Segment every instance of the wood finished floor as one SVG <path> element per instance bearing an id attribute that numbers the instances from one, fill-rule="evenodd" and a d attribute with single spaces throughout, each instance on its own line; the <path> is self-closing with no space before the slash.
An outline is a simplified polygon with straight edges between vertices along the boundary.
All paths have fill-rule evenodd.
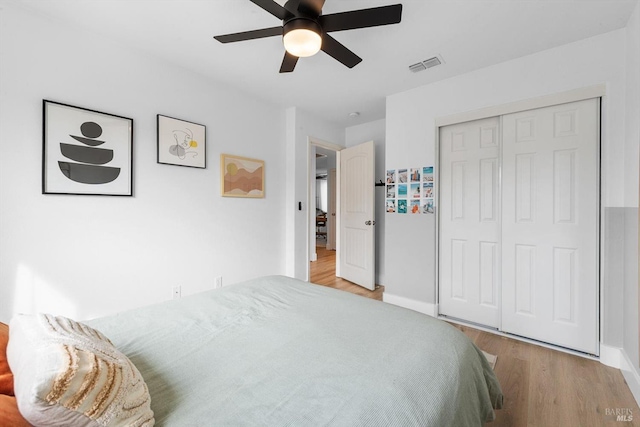
<path id="1" fill-rule="evenodd" d="M 384 290 L 383 286 L 376 285 L 376 289 L 371 291 L 346 280 L 335 276 L 335 251 L 331 251 L 322 246 L 317 246 L 316 250 L 318 258 L 317 261 L 311 262 L 310 271 L 310 282 L 350 292 L 359 295 L 382 301 L 382 295 Z"/>
<path id="2" fill-rule="evenodd" d="M 501 385 L 505 397 L 503 409 L 496 411 L 497 420 L 486 426 L 574 426 L 578 427 L 597 426 L 640 426 L 640 411 L 620 371 L 591 360 L 460 325 L 454 325 L 468 336 L 478 347 L 487 352 L 498 356 L 495 372 Z M 628 422 L 616 421 L 616 416 L 609 415 L 606 410 L 630 409 L 634 420 Z"/>
<path id="3" fill-rule="evenodd" d="M 503 409 L 496 411 L 496 420 L 485 427 L 555 427 L 640 426 L 640 409 L 634 399 L 620 371 L 603 365 L 598 362 L 464 326 L 452 324 L 467 335 L 480 349 L 498 356 L 495 371 L 505 396 Z M 311 282 L 340 289 L 373 299 L 382 300 L 383 286 L 378 287 L 374 292 L 367 290 L 335 276 L 335 252 L 318 247 L 318 261 L 311 263 Z M 631 410 L 632 421 L 617 421 L 615 415 L 609 415 L 608 410 Z"/>

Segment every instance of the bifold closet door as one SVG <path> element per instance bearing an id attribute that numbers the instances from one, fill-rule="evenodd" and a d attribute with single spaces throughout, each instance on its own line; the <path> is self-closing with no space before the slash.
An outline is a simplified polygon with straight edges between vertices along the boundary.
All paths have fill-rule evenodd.
<path id="1" fill-rule="evenodd" d="M 447 126 L 440 129 L 440 204 L 439 221 L 440 225 L 439 246 L 439 313 L 445 315 L 497 328 L 500 320 L 499 303 L 499 286 L 500 280 L 499 261 L 500 257 L 499 236 L 500 215 L 499 206 L 499 162 L 500 152 L 499 117 Z"/>
<path id="2" fill-rule="evenodd" d="M 502 201 L 502 331 L 593 354 L 598 354 L 598 310 L 599 242 L 598 238 L 599 204 L 599 99 L 592 99 L 503 116 Z"/>

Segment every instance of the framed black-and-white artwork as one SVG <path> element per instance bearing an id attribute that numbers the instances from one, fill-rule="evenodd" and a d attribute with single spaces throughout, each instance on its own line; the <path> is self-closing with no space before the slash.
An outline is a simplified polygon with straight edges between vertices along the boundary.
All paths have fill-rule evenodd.
<path id="1" fill-rule="evenodd" d="M 206 126 L 166 116 L 157 114 L 157 146 L 158 150 L 157 163 L 200 168 L 206 168 Z"/>
<path id="2" fill-rule="evenodd" d="M 133 196 L 133 176 L 133 119 L 82 108 L 43 99 L 43 171 L 42 194 L 106 195 L 115 196 Z"/>

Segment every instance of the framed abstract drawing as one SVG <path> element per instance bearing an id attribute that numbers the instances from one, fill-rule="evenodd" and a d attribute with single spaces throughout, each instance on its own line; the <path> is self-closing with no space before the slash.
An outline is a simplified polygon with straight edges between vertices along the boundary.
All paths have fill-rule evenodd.
<path id="1" fill-rule="evenodd" d="M 206 168 L 206 126 L 166 116 L 157 114 L 157 163 L 198 168 Z"/>
<path id="2" fill-rule="evenodd" d="M 117 196 L 133 196 L 133 178 L 133 119 L 46 100 L 43 100 L 43 169 L 42 194 L 104 195 Z"/>
<path id="3" fill-rule="evenodd" d="M 221 154 L 221 195 L 225 197 L 234 197 L 263 198 L 265 193 L 264 161 L 225 154 Z"/>

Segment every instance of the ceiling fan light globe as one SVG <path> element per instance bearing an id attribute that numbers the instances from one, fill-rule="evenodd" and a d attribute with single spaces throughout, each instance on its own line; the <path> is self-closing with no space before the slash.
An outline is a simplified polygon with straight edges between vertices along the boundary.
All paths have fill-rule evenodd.
<path id="1" fill-rule="evenodd" d="M 294 29 L 284 34 L 283 39 L 285 49 L 292 55 L 299 57 L 307 57 L 315 55 L 321 49 L 322 41 L 321 36 L 317 33 L 309 29 Z"/>

